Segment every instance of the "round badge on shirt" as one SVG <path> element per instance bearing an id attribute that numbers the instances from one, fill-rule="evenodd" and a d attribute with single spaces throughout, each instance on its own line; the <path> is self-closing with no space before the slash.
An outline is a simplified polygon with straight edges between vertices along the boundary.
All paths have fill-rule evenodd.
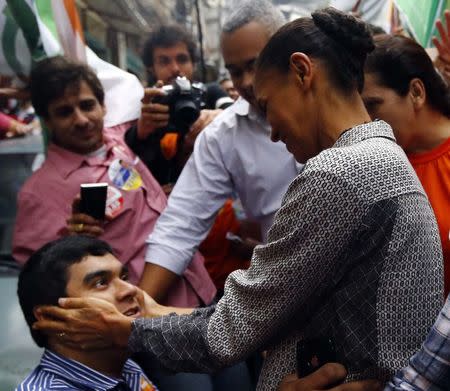
<path id="1" fill-rule="evenodd" d="M 133 164 L 127 163 L 120 159 L 115 159 L 111 164 L 108 170 L 108 174 L 111 181 L 114 185 L 123 190 L 134 190 L 139 189 L 142 185 L 142 179 L 139 173 L 135 168 Z"/>

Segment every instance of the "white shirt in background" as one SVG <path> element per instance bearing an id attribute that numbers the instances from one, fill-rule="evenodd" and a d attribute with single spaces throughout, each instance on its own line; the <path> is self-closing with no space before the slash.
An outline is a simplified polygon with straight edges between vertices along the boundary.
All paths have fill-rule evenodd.
<path id="1" fill-rule="evenodd" d="M 248 218 L 256 220 L 261 224 L 264 241 L 275 214 L 290 183 L 302 169 L 302 165 L 298 163 L 281 142 L 273 143 L 270 139 L 270 126 L 244 99 L 239 98 L 236 102 L 216 118 L 197 138 L 193 152 L 178 180 L 169 198 L 167 207 L 159 218 L 151 235 L 147 239 L 148 247 L 146 255 L 146 261 L 163 267 L 177 274 L 182 274 L 189 263 L 195 250 L 207 235 L 218 212 L 228 198 L 235 196 L 239 197 Z"/>

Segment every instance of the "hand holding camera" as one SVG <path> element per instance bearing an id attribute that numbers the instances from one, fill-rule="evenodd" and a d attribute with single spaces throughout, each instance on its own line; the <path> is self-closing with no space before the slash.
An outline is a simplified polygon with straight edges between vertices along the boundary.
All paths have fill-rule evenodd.
<path id="1" fill-rule="evenodd" d="M 222 112 L 222 109 L 211 110 L 205 109 L 200 111 L 200 115 L 196 121 L 192 125 L 189 131 L 186 135 L 184 141 L 188 148 L 192 149 L 194 145 L 196 139 L 199 133 L 208 125 L 214 120 L 214 118 Z"/>
<path id="2" fill-rule="evenodd" d="M 183 136 L 188 133 L 191 127 L 200 116 L 202 105 L 202 98 L 205 91 L 205 86 L 201 83 L 191 83 L 186 77 L 177 77 L 172 84 L 163 86 L 160 80 L 155 87 L 146 89 L 142 103 L 141 116 L 138 122 L 138 139 L 144 139 L 157 129 L 168 127 L 172 131 L 178 132 Z"/>
<path id="3" fill-rule="evenodd" d="M 165 104 L 153 102 L 160 96 L 164 96 L 166 94 L 162 89 L 163 83 L 159 80 L 155 87 L 145 89 L 144 96 L 142 100 L 141 115 L 138 121 L 137 130 L 138 138 L 142 140 L 145 139 L 157 129 L 162 128 L 167 126 L 169 122 L 169 106 Z"/>
<path id="4" fill-rule="evenodd" d="M 171 85 L 166 85 L 161 87 L 163 94 L 153 97 L 153 103 L 167 105 L 169 108 L 169 127 L 184 136 L 199 117 L 202 106 L 202 98 L 205 91 L 205 86 L 201 83 L 192 83 L 185 77 L 178 76 Z"/>

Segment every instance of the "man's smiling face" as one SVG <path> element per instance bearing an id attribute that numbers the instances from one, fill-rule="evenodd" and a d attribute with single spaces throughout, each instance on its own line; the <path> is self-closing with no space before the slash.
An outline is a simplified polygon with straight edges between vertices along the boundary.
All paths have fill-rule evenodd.
<path id="1" fill-rule="evenodd" d="M 123 265 L 111 254 L 107 254 L 102 256 L 97 256 L 89 255 L 80 262 L 73 264 L 68 270 L 68 280 L 66 288 L 66 292 L 68 297 L 82 298 L 93 297 L 105 300 L 113 304 L 122 314 L 135 318 L 140 317 L 142 312 L 137 297 L 137 288 L 132 284 L 128 282 L 128 269 Z"/>
<path id="2" fill-rule="evenodd" d="M 88 154 L 100 148 L 103 143 L 103 128 L 104 124 L 103 120 L 106 112 L 104 106 L 99 102 L 90 86 L 84 80 L 79 83 L 70 85 L 65 90 L 64 95 L 49 103 L 48 108 L 48 117 L 43 119 L 50 131 L 53 142 L 61 147 L 78 154 Z"/>

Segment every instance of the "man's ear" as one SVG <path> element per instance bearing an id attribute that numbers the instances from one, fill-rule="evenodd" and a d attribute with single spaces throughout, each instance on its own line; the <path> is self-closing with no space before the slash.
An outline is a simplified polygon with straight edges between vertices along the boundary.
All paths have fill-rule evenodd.
<path id="1" fill-rule="evenodd" d="M 309 88 L 311 83 L 312 69 L 312 64 L 310 58 L 306 54 L 299 52 L 294 52 L 290 57 L 290 70 L 295 74 L 295 79 L 302 88 Z"/>
<path id="2" fill-rule="evenodd" d="M 409 86 L 409 90 L 408 94 L 412 102 L 414 109 L 417 110 L 421 109 L 425 104 L 426 102 L 426 94 L 425 87 L 421 79 L 417 78 L 415 78 L 410 81 Z"/>

